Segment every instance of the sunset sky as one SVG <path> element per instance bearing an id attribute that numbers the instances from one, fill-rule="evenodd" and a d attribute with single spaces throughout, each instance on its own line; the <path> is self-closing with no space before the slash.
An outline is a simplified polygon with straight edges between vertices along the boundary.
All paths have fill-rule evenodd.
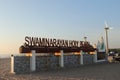
<path id="1" fill-rule="evenodd" d="M 113 29 L 108 31 L 109 39 L 109 47 L 112 48 L 120 48 L 120 36 L 119 38 L 120 32 L 120 0 L 0 0 L 0 54 L 5 53 L 18 53 L 19 47 L 25 42 L 24 37 L 25 39 L 25 36 L 37 37 L 52 38 L 61 39 L 72 40 L 76 40 L 80 41 L 84 40 L 85 35 L 86 36 L 88 41 L 92 44 L 96 44 L 101 37 L 102 36 L 103 36 L 105 41 L 105 31 L 104 29 L 105 25 L 105 21 L 107 22 L 109 27 L 113 27 Z"/>

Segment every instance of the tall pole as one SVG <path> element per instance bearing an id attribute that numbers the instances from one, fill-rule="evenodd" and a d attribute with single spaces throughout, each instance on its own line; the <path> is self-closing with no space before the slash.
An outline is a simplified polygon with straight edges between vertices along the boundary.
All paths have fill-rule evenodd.
<path id="1" fill-rule="evenodd" d="M 105 27 L 106 37 L 106 54 L 108 54 L 109 50 L 108 39 L 108 33 L 109 27 Z"/>

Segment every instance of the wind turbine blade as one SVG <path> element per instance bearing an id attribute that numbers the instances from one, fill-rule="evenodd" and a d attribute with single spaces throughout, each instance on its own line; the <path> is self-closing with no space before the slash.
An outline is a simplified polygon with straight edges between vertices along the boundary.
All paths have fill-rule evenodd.
<path id="1" fill-rule="evenodd" d="M 113 27 L 109 27 L 109 29 L 115 29 Z"/>
<path id="2" fill-rule="evenodd" d="M 106 21 L 105 22 L 105 27 L 108 28 L 108 25 Z"/>

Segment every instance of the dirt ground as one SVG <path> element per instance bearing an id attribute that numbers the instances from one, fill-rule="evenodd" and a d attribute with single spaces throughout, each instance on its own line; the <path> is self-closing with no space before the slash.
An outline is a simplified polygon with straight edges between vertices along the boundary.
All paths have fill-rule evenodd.
<path id="1" fill-rule="evenodd" d="M 47 71 L 37 72 L 25 74 L 11 74 L 10 71 L 10 59 L 0 59 L 0 80 L 120 80 L 120 64 L 119 62 L 113 63 L 103 62 L 105 63 L 100 63 L 89 65 L 84 65 L 77 68 L 72 68 L 62 69 L 51 71 L 52 70 Z"/>

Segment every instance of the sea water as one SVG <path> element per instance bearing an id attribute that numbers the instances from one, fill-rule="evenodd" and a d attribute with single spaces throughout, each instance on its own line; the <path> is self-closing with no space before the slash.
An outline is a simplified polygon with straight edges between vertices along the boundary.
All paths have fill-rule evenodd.
<path id="1" fill-rule="evenodd" d="M 5 54 L 7 53 L 3 54 L 4 53 L 1 54 L 0 52 L 0 58 L 10 58 L 11 54 Z"/>

